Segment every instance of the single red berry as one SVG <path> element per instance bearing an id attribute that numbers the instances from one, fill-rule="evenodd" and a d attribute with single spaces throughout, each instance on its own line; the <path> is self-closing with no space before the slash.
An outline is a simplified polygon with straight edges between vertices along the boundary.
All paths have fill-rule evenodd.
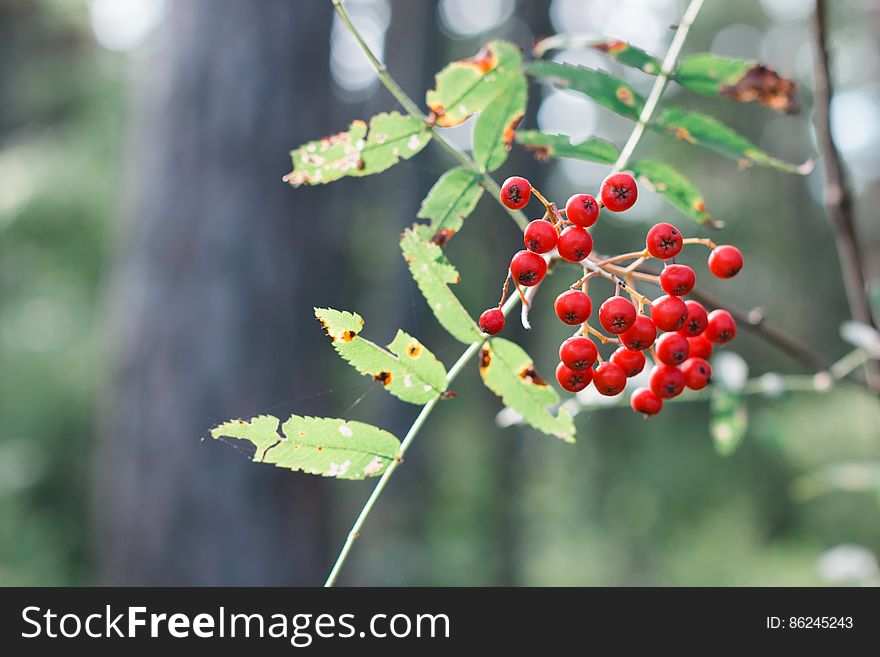
<path id="1" fill-rule="evenodd" d="M 526 228 L 524 235 L 524 242 L 528 250 L 541 254 L 549 252 L 556 247 L 558 236 L 555 228 L 551 223 L 542 219 L 531 221 Z"/>
<path id="2" fill-rule="evenodd" d="M 598 366 L 594 371 L 593 376 L 593 383 L 599 393 L 605 396 L 614 396 L 621 393 L 625 389 L 627 376 L 623 368 L 613 362 L 607 361 Z"/>
<path id="3" fill-rule="evenodd" d="M 678 330 L 679 333 L 688 338 L 696 337 L 704 332 L 708 324 L 707 310 L 698 302 L 693 300 L 687 300 L 685 303 L 688 313 L 687 319 L 683 327 Z"/>
<path id="4" fill-rule="evenodd" d="M 586 229 L 596 223 L 599 215 L 599 207 L 598 203 L 594 197 L 588 194 L 577 194 L 570 197 L 565 205 L 566 217 L 571 223 Z"/>
<path id="5" fill-rule="evenodd" d="M 527 205 L 529 201 L 531 193 L 531 186 L 528 180 L 522 177 L 514 176 L 505 180 L 502 186 L 500 197 L 503 204 L 508 208 L 517 210 L 521 209 Z"/>
<path id="6" fill-rule="evenodd" d="M 684 301 L 678 297 L 669 295 L 664 295 L 651 302 L 651 317 L 658 329 L 665 331 L 676 331 L 683 327 L 688 317 L 688 309 Z"/>
<path id="7" fill-rule="evenodd" d="M 571 370 L 580 371 L 591 368 L 595 362 L 598 356 L 598 350 L 595 344 L 588 338 L 582 336 L 570 337 L 562 343 L 559 350 L 559 357 L 562 363 Z"/>
<path id="8" fill-rule="evenodd" d="M 510 271 L 513 277 L 519 284 L 527 287 L 536 285 L 542 280 L 546 273 L 547 269 L 547 264 L 543 257 L 537 254 L 527 250 L 521 250 L 516 253 L 511 260 L 510 267 Z"/>
<path id="9" fill-rule="evenodd" d="M 656 340 L 655 350 L 657 358 L 666 365 L 676 366 L 687 360 L 689 353 L 689 345 L 687 338 L 677 333 L 665 333 Z"/>
<path id="10" fill-rule="evenodd" d="M 710 252 L 708 259 L 708 265 L 712 274 L 719 278 L 725 279 L 734 277 L 743 267 L 743 256 L 741 252 L 737 247 L 730 245 L 719 245 Z"/>
<path id="11" fill-rule="evenodd" d="M 640 373 L 643 369 L 646 363 L 646 358 L 643 352 L 630 350 L 625 347 L 620 347 L 610 356 L 610 362 L 617 364 L 623 369 L 628 378 Z"/>
<path id="12" fill-rule="evenodd" d="M 639 314 L 631 327 L 618 336 L 622 344 L 628 349 L 634 351 L 642 351 L 650 348 L 656 339 L 657 331 L 656 327 L 652 319 L 644 315 Z"/>
<path id="13" fill-rule="evenodd" d="M 648 232 L 646 238 L 646 246 L 650 254 L 655 257 L 661 259 L 666 259 L 674 257 L 681 251 L 683 244 L 683 239 L 681 233 L 672 225 L 668 223 L 657 223 Z"/>
<path id="14" fill-rule="evenodd" d="M 722 344 L 728 342 L 734 338 L 736 334 L 736 323 L 734 319 L 727 310 L 717 309 L 708 314 L 708 325 L 705 332 L 705 336 L 710 341 L 717 344 Z"/>
<path id="15" fill-rule="evenodd" d="M 690 357 L 698 357 L 703 359 L 707 359 L 711 357 L 714 348 L 712 343 L 702 334 L 695 337 L 689 337 L 688 340 L 690 348 Z"/>
<path id="16" fill-rule="evenodd" d="M 569 368 L 564 363 L 560 362 L 556 369 L 556 379 L 561 387 L 570 392 L 579 392 L 588 386 L 592 380 L 593 376 L 593 372 L 590 368 L 580 371 L 576 371 Z"/>
<path id="17" fill-rule="evenodd" d="M 622 212 L 633 206 L 637 199 L 638 191 L 635 179 L 628 173 L 611 174 L 601 183 L 600 194 L 603 205 L 609 210 L 613 212 Z"/>
<path id="18" fill-rule="evenodd" d="M 652 369 L 649 376 L 649 385 L 652 391 L 659 397 L 663 399 L 668 399 L 679 395 L 685 387 L 685 379 L 683 373 L 676 367 L 663 364 L 657 364 Z"/>
<path id="19" fill-rule="evenodd" d="M 559 235 L 557 247 L 560 256 L 566 260 L 573 262 L 579 262 L 586 258 L 592 250 L 593 246 L 593 240 L 589 233 L 584 229 L 578 226 L 569 226 Z"/>
<path id="20" fill-rule="evenodd" d="M 554 308 L 557 315 L 565 324 L 574 325 L 580 324 L 587 320 L 591 313 L 592 305 L 589 296 L 580 290 L 568 290 L 559 295 L 554 303 Z"/>
<path id="21" fill-rule="evenodd" d="M 505 322 L 505 318 L 503 313 L 500 308 L 493 308 L 487 310 L 482 313 L 479 319 L 479 326 L 482 331 L 490 335 L 494 335 L 498 333 L 503 329 Z"/>
<path id="22" fill-rule="evenodd" d="M 694 269 L 686 265 L 676 264 L 672 264 L 665 267 L 660 275 L 660 282 L 662 289 L 671 295 L 678 296 L 682 296 L 688 294 L 694 287 L 696 280 Z"/>
<path id="23" fill-rule="evenodd" d="M 615 296 L 609 298 L 601 304 L 598 315 L 600 324 L 609 332 L 616 335 L 622 333 L 631 327 L 636 319 L 637 311 L 631 301 L 619 296 Z"/>
<path id="24" fill-rule="evenodd" d="M 686 386 L 690 389 L 695 390 L 699 390 L 705 387 L 710 382 L 711 372 L 711 366 L 707 361 L 699 357 L 690 357 L 681 366 L 681 370 L 684 376 Z"/>
<path id="25" fill-rule="evenodd" d="M 648 388 L 640 387 L 633 392 L 630 399 L 630 404 L 632 409 L 647 416 L 654 415 L 660 412 L 663 406 L 663 400 Z"/>

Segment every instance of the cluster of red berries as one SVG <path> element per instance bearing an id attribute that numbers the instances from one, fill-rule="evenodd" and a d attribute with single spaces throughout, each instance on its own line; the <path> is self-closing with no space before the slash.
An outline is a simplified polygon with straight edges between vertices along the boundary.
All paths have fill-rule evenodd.
<path id="1" fill-rule="evenodd" d="M 732 340 L 737 332 L 734 318 L 724 309 L 708 312 L 698 301 L 681 299 L 692 290 L 697 279 L 693 268 L 673 261 L 685 244 L 703 244 L 713 248 L 708 259 L 709 272 L 722 279 L 734 277 L 743 266 L 743 255 L 732 245 L 717 246 L 708 239 L 686 239 L 669 223 L 657 223 L 647 232 L 645 250 L 602 259 L 589 259 L 594 241 L 587 229 L 596 223 L 601 208 L 616 212 L 627 210 L 636 202 L 638 191 L 635 179 L 628 173 L 613 173 L 602 182 L 599 200 L 588 194 L 572 195 L 561 212 L 520 176 L 507 179 L 501 189 L 501 203 L 514 210 L 525 207 L 534 193 L 546 207 L 545 216 L 528 224 L 524 234 L 525 249 L 514 254 L 500 304 L 482 313 L 479 323 L 483 331 L 492 336 L 504 328 L 504 315 L 500 307 L 507 292 L 507 281 L 512 279 L 525 304 L 526 300 L 521 288 L 538 285 L 547 273 L 549 254 L 555 249 L 561 259 L 583 265 L 583 276 L 555 300 L 554 309 L 561 322 L 580 328 L 560 346 L 556 378 L 562 389 L 577 393 L 593 383 L 599 394 L 612 397 L 625 391 L 627 380 L 643 372 L 649 352 L 654 364 L 648 377 L 648 386 L 635 389 L 629 402 L 633 410 L 650 416 L 662 410 L 663 400 L 675 397 L 685 389 L 700 390 L 709 383 L 712 371 L 708 360 L 715 346 Z M 598 274 L 615 282 L 615 295 L 605 300 L 598 309 L 598 321 L 609 337 L 588 324 L 593 304 L 587 293 L 588 280 Z M 651 301 L 637 292 L 633 284 L 635 278 L 657 284 L 666 294 Z M 638 270 L 638 266 L 650 258 L 661 260 L 665 265 L 658 277 Z M 604 361 L 595 342 L 586 336 L 593 335 L 603 342 L 620 346 Z M 620 296 L 623 289 L 631 298 Z M 625 267 L 618 263 L 633 261 Z"/>

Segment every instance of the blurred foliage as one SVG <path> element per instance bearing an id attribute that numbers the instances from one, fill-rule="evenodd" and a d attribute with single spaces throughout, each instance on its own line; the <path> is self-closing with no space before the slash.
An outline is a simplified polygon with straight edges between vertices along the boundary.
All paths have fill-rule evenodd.
<path id="1" fill-rule="evenodd" d="M 801 502 L 792 495 L 794 481 L 830 465 L 880 461 L 880 413 L 876 400 L 843 385 L 829 393 L 749 399 L 749 431 L 735 455 L 721 459 L 711 445 L 706 404 L 679 404 L 647 423 L 623 407 L 579 415 L 576 446 L 542 438 L 530 429 L 495 429 L 497 398 L 480 384 L 476 365 L 456 382 L 457 399 L 441 403 L 378 507 L 353 556 L 349 581 L 361 584 L 700 585 L 819 584 L 816 562 L 829 547 L 848 542 L 880 554 L 880 512 L 877 491 L 833 491 Z M 88 584 L 92 572 L 88 513 L 90 445 L 98 415 L 97 396 L 109 347 L 104 340 L 100 296 L 115 230 L 123 130 L 124 81 L 137 55 L 110 53 L 93 42 L 86 0 L 0 4 L 0 366 L 0 584 Z M 638 157 L 662 156 L 693 179 L 717 218 L 726 221 L 724 240 L 744 245 L 749 265 L 735 283 L 716 291 L 742 307 L 763 306 L 774 321 L 819 346 L 831 361 L 847 351 L 837 332 L 846 309 L 830 232 L 817 195 L 820 171 L 803 178 L 756 168 L 739 173 L 731 162 L 654 135 L 647 137 Z M 735 25 L 765 41 L 762 55 L 779 72 L 797 73 L 804 113 L 780 119 L 762 107 L 725 105 L 672 88 L 675 104 L 712 112 L 773 155 L 800 162 L 812 154 L 809 79 L 773 43 L 806 33 L 803 19 L 783 20 L 769 10 L 770 0 L 708 4 L 692 33 L 687 51 L 712 50 L 715 37 Z M 460 348 L 434 324 L 398 253 L 397 236 L 416 217 L 387 211 L 389 202 L 352 208 L 348 251 L 360 284 L 357 308 L 371 317 L 390 307 L 388 289 L 411 301 L 399 324 L 425 341 L 448 366 Z M 463 277 L 456 293 L 474 316 L 496 295 L 498 274 L 522 238 L 497 205 L 484 200 L 446 252 Z M 496 178 L 522 172 L 558 198 L 597 186 L 608 167 L 586 163 L 578 167 L 542 164 L 516 146 Z M 501 24 L 477 35 L 457 34 L 447 25 L 455 2 L 441 2 L 444 33 L 431 37 L 438 63 L 467 56 L 492 37 L 528 45 L 532 38 L 522 5 Z M 510 338 L 522 343 L 542 371 L 549 372 L 565 328 L 549 320 L 552 291 L 562 281 L 549 281 L 532 314 L 533 335 L 511 325 Z M 647 192 L 633 211 L 596 229 L 596 241 L 609 253 L 640 244 L 646 223 L 669 210 Z M 757 376 L 767 371 L 803 372 L 802 368 L 744 331 L 736 346 Z M 835 5 L 837 30 L 855 43 L 877 43 L 863 12 L 875 11 L 854 1 Z M 333 493 L 338 501 L 334 522 L 341 540 L 371 484 L 353 484 Z M 422 170 L 423 196 L 450 162 L 430 147 L 404 166 Z M 395 194 L 393 171 L 381 182 L 352 179 L 340 182 L 339 194 Z M 592 133 L 621 143 L 628 124 L 601 109 Z M 328 366 L 344 395 L 354 396 L 358 376 L 327 351 Z M 880 194 L 877 178 L 859 178 L 859 208 L 870 208 Z M 610 69 L 643 92 L 648 76 L 611 62 Z M 877 229 L 866 225 L 868 261 L 877 262 Z M 364 251 L 357 235 L 368 228 L 377 247 Z M 549 129 L 537 124 L 533 107 L 521 127 Z M 368 115 L 363 104 L 351 102 L 351 116 Z M 858 85 L 877 85 L 876 67 Z M 314 325 L 310 309 L 303 308 L 302 323 Z M 370 397 L 354 415 L 375 409 Z M 314 135 L 339 128 L 314 125 Z M 426 70 L 421 88 L 430 88 L 432 79 Z M 555 13 L 572 2 L 553 1 Z"/>

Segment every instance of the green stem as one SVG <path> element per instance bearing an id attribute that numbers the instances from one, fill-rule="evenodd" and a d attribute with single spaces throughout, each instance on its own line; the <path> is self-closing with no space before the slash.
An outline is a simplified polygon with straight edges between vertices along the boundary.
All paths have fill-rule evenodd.
<path id="1" fill-rule="evenodd" d="M 335 563 L 325 583 L 326 588 L 334 585 L 367 518 L 397 467 L 439 400 L 439 396 L 429 401 L 422 409 L 408 431 L 402 443 L 399 457 L 386 469 L 357 518 Z M 626 167 L 644 132 L 644 127 L 651 117 L 671 71 L 688 31 L 704 0 L 691 0 L 683 19 L 677 29 L 663 63 L 666 73 L 650 111 L 643 111 L 639 121 L 626 143 L 626 158 L 622 153 L 612 171 L 619 171 Z M 347 12 L 341 0 L 331 0 L 339 18 L 354 37 L 373 66 L 381 82 L 409 114 L 427 122 L 427 118 L 415 103 L 400 87 L 365 42 Z M 471 159 L 446 140 L 435 127 L 431 126 L 434 140 L 462 166 L 480 177 L 481 184 L 500 205 L 500 188 L 497 182 Z M 468 346 L 448 372 L 447 381 L 450 385 L 466 365 L 478 352 L 484 342 L 480 340 Z M 520 210 L 505 209 L 522 231 L 528 223 L 528 217 Z M 502 310 L 506 316 L 519 302 L 519 296 L 514 294 L 503 305 Z M 674 56 L 669 58 L 674 46 Z"/>

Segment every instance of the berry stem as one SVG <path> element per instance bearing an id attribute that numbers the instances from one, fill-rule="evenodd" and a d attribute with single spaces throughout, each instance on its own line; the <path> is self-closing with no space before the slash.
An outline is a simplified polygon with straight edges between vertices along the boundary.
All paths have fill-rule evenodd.
<path id="1" fill-rule="evenodd" d="M 509 283 L 511 279 L 510 273 L 508 269 L 508 273 L 505 279 L 502 287 L 502 291 L 498 306 L 501 307 L 504 303 L 507 297 L 509 289 Z"/>
<path id="2" fill-rule="evenodd" d="M 581 330 L 577 333 L 587 333 L 592 335 L 599 339 L 602 344 L 606 344 L 610 342 L 617 342 L 617 339 L 609 338 L 603 334 L 599 331 L 595 329 L 586 322 L 582 324 Z"/>
<path id="3" fill-rule="evenodd" d="M 641 251 L 622 254 L 604 259 L 599 261 L 594 261 L 597 266 L 603 267 L 607 265 L 636 258 L 640 259 L 643 262 L 649 254 L 648 253 L 647 249 Z"/>
<path id="4" fill-rule="evenodd" d="M 701 244 L 713 249 L 717 246 L 711 239 L 707 238 L 686 238 L 682 240 L 682 245 L 697 244 Z"/>
<path id="5" fill-rule="evenodd" d="M 538 199 L 542 203 L 546 209 L 548 214 L 552 216 L 554 215 L 552 208 L 553 204 L 544 197 L 540 192 L 540 191 L 533 186 L 531 186 L 531 191 Z M 558 215 L 558 212 L 554 213 Z"/>

